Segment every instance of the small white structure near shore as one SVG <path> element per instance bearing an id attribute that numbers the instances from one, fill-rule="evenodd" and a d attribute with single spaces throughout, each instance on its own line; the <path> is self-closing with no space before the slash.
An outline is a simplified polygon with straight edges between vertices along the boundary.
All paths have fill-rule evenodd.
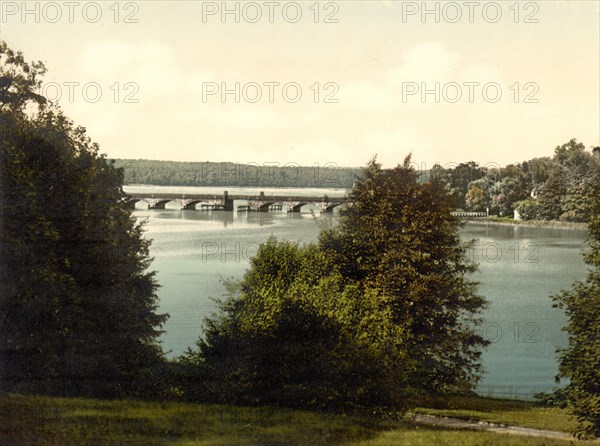
<path id="1" fill-rule="evenodd" d="M 517 209 L 515 209 L 514 212 L 513 219 L 516 220 L 521 220 L 521 217 Z"/>

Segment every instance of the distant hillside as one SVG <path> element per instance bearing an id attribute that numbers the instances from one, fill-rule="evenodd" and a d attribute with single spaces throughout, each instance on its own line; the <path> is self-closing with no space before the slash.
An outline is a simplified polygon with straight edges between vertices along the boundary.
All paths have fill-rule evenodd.
<path id="1" fill-rule="evenodd" d="M 361 168 L 344 168 L 331 163 L 307 167 L 293 164 L 281 165 L 274 163 L 267 163 L 263 165 L 253 164 L 243 164 L 227 162 L 184 162 L 145 160 L 115 159 L 115 166 L 125 168 L 125 184 L 144 184 L 178 186 L 240 186 L 335 188 L 351 188 L 355 179 L 361 172 Z"/>
<path id="2" fill-rule="evenodd" d="M 115 166 L 125 168 L 125 184 L 144 184 L 174 186 L 235 186 L 323 188 L 336 188 L 351 189 L 355 180 L 362 172 L 361 168 L 340 167 L 333 163 L 327 163 L 323 165 L 305 166 L 299 166 L 292 163 L 285 165 L 279 165 L 275 163 L 255 164 L 243 164 L 227 162 L 184 162 L 149 160 L 115 159 Z M 424 181 L 428 176 L 428 171 L 419 172 L 421 176 L 420 181 Z"/>

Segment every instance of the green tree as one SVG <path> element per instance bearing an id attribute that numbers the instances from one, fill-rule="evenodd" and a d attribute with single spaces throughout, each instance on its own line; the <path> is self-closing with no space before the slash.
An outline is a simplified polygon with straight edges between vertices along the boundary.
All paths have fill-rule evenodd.
<path id="1" fill-rule="evenodd" d="M 485 211 L 487 204 L 487 198 L 484 190 L 477 186 L 470 186 L 465 198 L 466 204 L 467 209 L 471 211 Z"/>
<path id="2" fill-rule="evenodd" d="M 465 199 L 467 209 L 471 211 L 478 211 L 480 212 L 485 211 L 491 206 L 490 192 L 494 183 L 490 177 L 486 176 L 471 182 L 469 185 Z"/>
<path id="3" fill-rule="evenodd" d="M 476 294 L 476 284 L 467 277 L 476 267 L 465 258 L 466 246 L 461 244 L 458 231 L 461 223 L 449 213 L 455 209 L 452 201 L 436 183 L 418 184 L 408 156 L 403 165 L 385 171 L 374 159 L 366 168 L 363 177 L 355 185 L 350 196 L 353 204 L 341 219 L 339 228 L 321 234 L 320 245 L 328 261 L 338 266 L 342 275 L 381 295 L 396 324 L 407 333 L 409 358 L 416 368 L 411 377 L 413 388 L 424 391 L 439 392 L 470 388 L 478 377 L 480 348 L 486 344 L 481 337 L 474 335 L 468 324 L 478 323 L 478 314 L 485 304 L 484 299 Z"/>
<path id="4" fill-rule="evenodd" d="M 524 200 L 520 201 L 514 203 L 515 210 L 517 210 L 521 219 L 524 220 L 534 220 L 538 219 L 539 207 L 537 200 L 533 199 Z"/>
<path id="5" fill-rule="evenodd" d="M 32 101 L 39 104 L 44 104 L 47 100 L 42 96 L 35 91 L 41 86 L 41 79 L 47 70 L 41 61 L 28 63 L 24 59 L 22 52 L 16 52 L 10 49 L 6 42 L 0 40 L 0 111 L 12 110 L 15 111 L 21 111 L 27 103 Z"/>
<path id="6" fill-rule="evenodd" d="M 557 162 L 548 157 L 541 157 L 537 158 L 534 158 L 528 161 L 522 163 L 524 172 L 530 175 L 532 184 L 532 190 L 536 193 L 549 177 L 551 172 L 556 168 Z"/>
<path id="7" fill-rule="evenodd" d="M 590 251 L 585 254 L 585 261 L 591 267 L 585 281 L 575 283 L 572 289 L 553 297 L 558 307 L 564 309 L 568 317 L 568 323 L 565 328 L 569 336 L 568 347 L 561 352 L 559 375 L 570 380 L 566 390 L 568 401 L 579 422 L 576 434 L 581 437 L 600 437 L 600 176 L 596 176 L 593 188 L 594 192 L 591 199 L 591 217 L 589 221 L 589 237 Z"/>
<path id="8" fill-rule="evenodd" d="M 560 220 L 579 222 L 587 222 L 592 214 L 591 201 L 595 192 L 594 189 L 594 178 L 600 175 L 600 169 L 595 169 L 590 169 L 582 175 L 572 175 L 567 184 L 562 202 Z"/>
<path id="9" fill-rule="evenodd" d="M 187 380 L 182 386 L 190 398 L 224 403 L 280 405 L 318 409 L 354 410 L 358 409 L 401 410 L 408 404 L 407 376 L 410 371 L 403 346 L 403 334 L 391 320 L 391 316 L 382 305 L 381 297 L 373 291 L 367 292 L 357 284 L 346 281 L 335 267 L 329 264 L 315 245 L 300 246 L 272 239 L 261 246 L 251 262 L 251 267 L 241 282 L 229 285 L 229 298 L 223 302 L 221 316 L 207 321 L 204 338 L 199 341 L 197 349 L 188 351 L 180 361 L 191 369 Z"/>
<path id="10" fill-rule="evenodd" d="M 563 167 L 558 167 L 553 170 L 539 192 L 538 197 L 539 206 L 538 211 L 539 218 L 545 220 L 558 220 L 562 212 L 562 204 L 566 191 L 566 173 Z"/>
<path id="11" fill-rule="evenodd" d="M 493 213 L 497 212 L 501 215 L 512 216 L 514 209 L 514 203 L 518 201 L 523 200 L 529 197 L 532 187 L 532 183 L 531 176 L 524 171 L 522 166 L 518 164 L 513 164 L 501 169 L 501 173 L 502 179 L 496 182 L 489 188 Z"/>
<path id="12" fill-rule="evenodd" d="M 568 168 L 574 168 L 585 164 L 589 158 L 589 154 L 585 150 L 585 145 L 582 143 L 578 143 L 574 137 L 569 142 L 556 147 L 555 150 L 553 160 Z"/>
<path id="13" fill-rule="evenodd" d="M 31 82 L 20 79 L 13 80 L 0 101 L 1 228 L 0 249 L 0 313 L 3 325 L 0 384 L 6 388 L 65 394 L 115 395 L 122 392 L 139 393 L 163 355 L 156 340 L 166 316 L 157 314 L 156 284 L 153 273 L 149 271 L 148 241 L 142 237 L 142 227 L 135 222 L 122 199 L 123 172 L 110 164 L 81 127 L 77 127 L 56 108 L 44 106 L 45 102 L 29 90 L 37 84 L 32 80 L 45 71 L 42 64 L 25 65 L 21 54 L 11 53 L 2 42 L 2 74 L 29 73 Z M 41 107 L 37 113 L 30 113 L 35 101 Z"/>
<path id="14" fill-rule="evenodd" d="M 594 184 L 595 180 L 600 174 L 600 159 L 594 156 L 589 152 L 578 151 L 575 159 L 570 161 L 566 178 L 566 188 L 562 203 L 562 213 L 559 219 L 563 220 L 581 222 L 587 222 L 591 215 L 591 205 L 594 193 Z"/>

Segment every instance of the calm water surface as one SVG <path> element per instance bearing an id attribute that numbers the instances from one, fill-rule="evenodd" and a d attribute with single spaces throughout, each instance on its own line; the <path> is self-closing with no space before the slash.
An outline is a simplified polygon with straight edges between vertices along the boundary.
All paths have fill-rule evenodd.
<path id="1" fill-rule="evenodd" d="M 464 240 L 477 239 L 477 243 L 469 255 L 481 265 L 474 277 L 480 284 L 479 292 L 491 302 L 484 314 L 485 323 L 476 329 L 492 342 L 481 357 L 485 372 L 479 386 L 479 393 L 526 398 L 539 391 L 548 391 L 553 387 L 556 370 L 556 348 L 566 345 L 566 334 L 560 330 L 566 320 L 562 311 L 552 308 L 550 295 L 570 286 L 573 281 L 584 278 L 586 269 L 581 257 L 585 247 L 585 232 L 572 230 L 469 224 L 460 232 Z M 336 224 L 337 213 L 320 215 L 314 206 L 305 206 L 302 213 L 289 214 L 284 212 L 258 213 L 210 211 L 180 211 L 176 203 L 169 203 L 166 210 L 147 210 L 140 202 L 134 214 L 138 219 L 146 219 L 146 236 L 152 239 L 151 254 L 159 283 L 160 311 L 169 313 L 171 317 L 164 326 L 163 345 L 170 357 L 178 356 L 196 341 L 202 332 L 202 320 L 216 310 L 217 306 L 213 299 L 222 297 L 224 292 L 222 280 L 226 278 L 241 278 L 258 246 L 271 236 L 302 243 L 316 241 L 320 229 Z M 292 194 L 342 196 L 343 190 L 309 191 L 300 189 L 288 191 Z M 131 192 L 174 192 L 182 189 L 140 186 L 126 189 Z M 187 193 L 206 193 L 206 188 L 185 188 Z M 216 195 L 223 193 L 220 188 L 215 190 Z M 281 189 L 264 192 L 281 193 Z"/>

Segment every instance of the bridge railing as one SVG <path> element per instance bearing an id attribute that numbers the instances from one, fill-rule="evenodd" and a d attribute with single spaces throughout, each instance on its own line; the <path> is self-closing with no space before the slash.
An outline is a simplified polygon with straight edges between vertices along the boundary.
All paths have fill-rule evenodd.
<path id="1" fill-rule="evenodd" d="M 459 217 L 476 218 L 487 217 L 489 213 L 485 212 L 473 212 L 459 211 L 455 211 L 450 214 Z"/>

